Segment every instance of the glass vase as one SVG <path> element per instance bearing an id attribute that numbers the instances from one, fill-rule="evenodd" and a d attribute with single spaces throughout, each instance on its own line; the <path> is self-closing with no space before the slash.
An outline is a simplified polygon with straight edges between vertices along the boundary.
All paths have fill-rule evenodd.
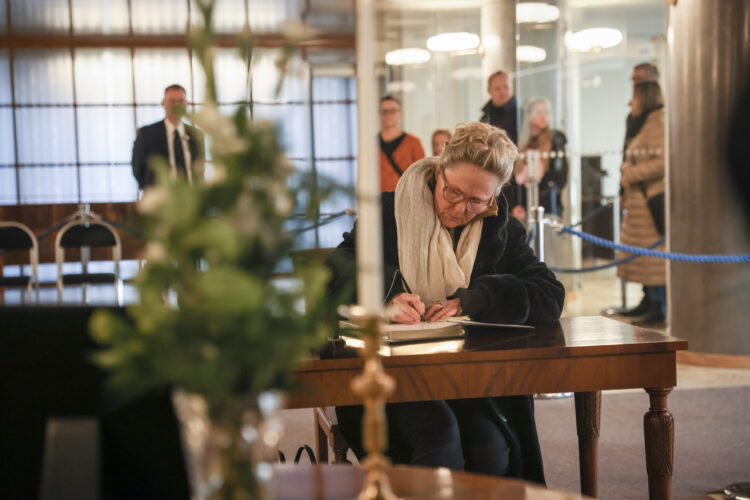
<path id="1" fill-rule="evenodd" d="M 279 440 L 283 434 L 283 423 L 278 414 L 283 402 L 282 394 L 277 391 L 262 392 L 250 405 L 236 404 L 225 405 L 223 411 L 210 411 L 209 405 L 203 396 L 175 390 L 173 398 L 176 413 L 180 422 L 184 451 L 193 500 L 245 499 L 262 500 L 268 498 L 267 491 L 273 476 L 273 464 L 277 461 Z"/>

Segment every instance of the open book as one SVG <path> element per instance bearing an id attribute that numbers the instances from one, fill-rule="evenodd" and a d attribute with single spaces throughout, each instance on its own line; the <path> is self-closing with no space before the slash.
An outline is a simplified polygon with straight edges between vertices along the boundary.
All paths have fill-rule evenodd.
<path id="1" fill-rule="evenodd" d="M 385 340 L 390 343 L 463 337 L 467 331 L 479 333 L 494 333 L 498 329 L 519 329 L 534 330 L 533 326 L 526 325 L 489 323 L 473 321 L 467 316 L 447 317 L 444 321 L 428 322 L 422 322 L 414 324 L 386 323 L 382 326 Z M 339 322 L 340 328 L 357 328 L 356 324 L 343 320 Z"/>
<path id="2" fill-rule="evenodd" d="M 385 341 L 391 343 L 461 337 L 465 335 L 465 330 L 461 324 L 455 322 L 443 321 L 438 321 L 434 322 L 422 322 L 414 324 L 410 324 L 390 323 L 382 325 Z M 346 321 L 340 321 L 338 325 L 342 328 L 357 328 L 356 324 Z"/>

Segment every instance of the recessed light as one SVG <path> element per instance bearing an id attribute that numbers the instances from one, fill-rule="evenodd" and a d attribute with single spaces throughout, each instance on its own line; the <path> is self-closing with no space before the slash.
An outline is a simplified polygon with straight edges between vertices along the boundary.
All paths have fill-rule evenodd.
<path id="1" fill-rule="evenodd" d="M 553 22 L 559 19 L 560 15 L 560 11 L 558 7 L 553 5 L 542 2 L 522 2 L 517 4 L 516 9 L 516 23 L 546 23 Z"/>
<path id="2" fill-rule="evenodd" d="M 431 55 L 429 51 L 421 48 L 402 48 L 386 52 L 385 59 L 386 63 L 390 65 L 395 65 L 418 64 L 427 62 L 431 59 Z"/>
<path id="3" fill-rule="evenodd" d="M 432 51 L 451 51 L 473 49 L 477 48 L 480 43 L 479 36 L 475 34 L 466 32 L 454 32 L 452 33 L 443 33 L 430 37 L 427 41 L 427 48 Z"/>
<path id="4" fill-rule="evenodd" d="M 570 50 L 580 52 L 591 52 L 613 47 L 621 43 L 623 39 L 622 31 L 612 28 L 590 28 L 574 33 L 566 33 L 565 38 L 566 45 Z"/>

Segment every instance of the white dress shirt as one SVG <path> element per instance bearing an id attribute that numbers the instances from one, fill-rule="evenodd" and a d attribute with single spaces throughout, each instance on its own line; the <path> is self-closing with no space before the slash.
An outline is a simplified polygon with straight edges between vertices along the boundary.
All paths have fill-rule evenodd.
<path id="1" fill-rule="evenodd" d="M 174 146 L 174 131 L 177 130 L 181 141 L 187 174 L 187 178 L 190 183 L 192 183 L 192 159 L 189 146 L 190 137 L 186 134 L 184 124 L 180 121 L 176 128 L 166 117 L 164 121 L 166 126 L 167 141 L 169 154 L 170 171 L 173 179 L 177 177 L 177 169 L 175 161 Z"/>

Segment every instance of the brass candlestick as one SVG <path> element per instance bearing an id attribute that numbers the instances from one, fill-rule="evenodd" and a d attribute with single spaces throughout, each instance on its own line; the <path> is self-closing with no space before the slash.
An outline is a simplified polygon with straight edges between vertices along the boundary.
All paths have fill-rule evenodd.
<path id="1" fill-rule="evenodd" d="M 381 345 L 380 324 L 381 318 L 377 316 L 362 316 L 356 319 L 364 335 L 365 346 L 362 355 L 365 361 L 363 373 L 351 381 L 352 391 L 363 400 L 365 408 L 363 420 L 363 446 L 368 454 L 361 464 L 367 472 L 362 491 L 358 495 L 358 500 L 399 500 L 392 490 L 386 471 L 391 463 L 383 453 L 387 446 L 387 424 L 385 412 L 385 401 L 395 388 L 395 380 L 385 373 L 380 357 L 379 350 Z"/>

